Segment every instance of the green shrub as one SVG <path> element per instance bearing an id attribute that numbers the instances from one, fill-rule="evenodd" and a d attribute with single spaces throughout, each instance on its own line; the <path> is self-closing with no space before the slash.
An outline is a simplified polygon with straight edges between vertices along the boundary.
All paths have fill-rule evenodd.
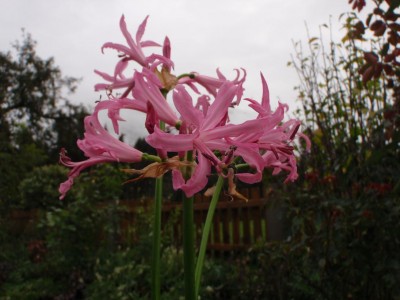
<path id="1" fill-rule="evenodd" d="M 68 170 L 62 166 L 56 165 L 48 165 L 36 168 L 30 173 L 29 173 L 25 179 L 21 181 L 19 188 L 21 195 L 21 202 L 19 206 L 24 209 L 31 209 L 35 208 L 48 209 L 62 206 L 62 202 L 58 200 L 59 196 L 58 188 L 60 184 L 67 176 Z"/>

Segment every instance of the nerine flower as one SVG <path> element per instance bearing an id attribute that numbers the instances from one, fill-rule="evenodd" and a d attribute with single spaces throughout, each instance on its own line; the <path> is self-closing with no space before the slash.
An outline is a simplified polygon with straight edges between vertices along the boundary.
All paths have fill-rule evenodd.
<path id="1" fill-rule="evenodd" d="M 248 141 L 252 139 L 257 139 L 257 143 L 262 153 L 262 157 L 264 161 L 264 168 L 274 168 L 273 175 L 278 174 L 281 170 L 285 170 L 290 173 L 285 181 L 293 181 L 298 178 L 297 169 L 297 163 L 293 152 L 295 148 L 291 145 L 297 136 L 306 140 L 306 148 L 309 152 L 310 146 L 310 141 L 308 137 L 298 131 L 301 124 L 300 121 L 293 119 L 283 122 L 284 114 L 289 106 L 279 103 L 278 107 L 275 112 L 272 112 L 270 105 L 269 91 L 267 83 L 262 73 L 261 74 L 262 85 L 263 91 L 261 104 L 252 99 L 244 99 L 250 102 L 249 106 L 259 113 L 257 118 L 264 118 L 269 120 L 268 125 L 264 127 L 264 131 L 261 136 L 250 134 L 237 138 Z M 244 182 L 253 183 L 246 180 L 242 175 L 238 175 Z"/>
<path id="2" fill-rule="evenodd" d="M 146 26 L 148 17 L 148 15 L 137 30 L 135 39 L 133 39 L 127 28 L 124 15 L 121 16 L 120 23 L 120 29 L 127 43 L 127 46 L 116 43 L 108 42 L 103 45 L 101 49 L 104 54 L 104 48 L 110 48 L 119 52 L 120 61 L 116 65 L 113 76 L 95 69 L 95 73 L 101 76 L 105 80 L 109 83 L 101 83 L 95 85 L 95 91 L 103 90 L 107 90 L 109 91 L 120 88 L 127 88 L 132 89 L 134 84 L 133 71 L 131 76 L 125 76 L 124 73 L 128 65 L 129 61 L 133 61 L 146 68 L 149 68 L 153 70 L 161 63 L 165 65 L 169 69 L 173 66 L 173 62 L 170 60 L 169 41 L 167 38 L 164 42 L 163 49 L 163 55 L 153 53 L 147 57 L 143 52 L 143 48 L 148 47 L 161 47 L 161 45 L 151 40 L 142 41 Z"/>
<path id="3" fill-rule="evenodd" d="M 203 87 L 212 95 L 216 97 L 218 90 L 228 79 L 222 73 L 218 68 L 216 71 L 218 77 L 214 77 L 200 74 L 197 72 L 191 72 L 189 76 L 180 79 L 179 83 L 185 84 L 191 87 L 196 93 L 200 93 L 194 83 L 196 83 Z M 242 97 L 244 89 L 243 84 L 246 79 L 246 71 L 242 68 L 243 75 L 244 76 L 240 77 L 241 73 L 238 69 L 235 69 L 236 73 L 236 77 L 230 81 L 234 84 L 237 85 L 238 89 L 237 96 L 237 100 L 234 104 L 238 105 Z"/>
<path id="4" fill-rule="evenodd" d="M 238 87 L 231 82 L 227 81 L 220 87 L 215 100 L 208 109 L 206 115 L 193 106 L 191 97 L 183 86 L 177 86 L 173 95 L 175 106 L 180 114 L 184 125 L 189 129 L 187 133 L 182 133 L 175 135 L 164 132 L 157 128 L 154 133 L 148 136 L 146 140 L 152 146 L 156 148 L 163 149 L 168 152 L 176 152 L 195 151 L 196 156 L 198 161 L 191 178 L 185 182 L 181 173 L 176 170 L 173 171 L 174 187 L 184 190 L 188 197 L 204 188 L 207 182 L 207 178 L 213 165 L 219 171 L 224 163 L 214 152 L 215 150 L 224 151 L 230 148 L 235 143 L 231 143 L 231 138 L 239 136 L 248 132 L 262 132 L 262 119 L 256 120 L 250 120 L 238 125 L 232 124 L 225 124 L 228 111 L 233 99 L 238 92 Z M 252 164 L 256 164 L 260 168 L 262 164 L 261 158 L 252 158 L 252 154 L 256 153 L 251 145 L 244 145 L 240 144 L 238 152 L 242 154 L 244 159 L 248 158 Z"/>
<path id="5" fill-rule="evenodd" d="M 128 31 L 123 15 L 120 20 L 120 27 L 127 44 L 105 43 L 101 49 L 109 48 L 119 51 L 121 59 L 116 64 L 113 75 L 95 70 L 107 82 L 95 85 L 95 90 L 107 90 L 109 99 L 98 103 L 93 114 L 85 119 L 85 138 L 78 141 L 78 146 L 89 159 L 81 162 L 72 162 L 63 149 L 60 159 L 61 163 L 71 168 L 68 180 L 60 185 L 61 198 L 65 197 L 66 192 L 71 188 L 73 181 L 83 169 L 98 163 L 111 162 L 137 162 L 147 155 L 114 137 L 103 128 L 99 121 L 99 112 L 107 109 L 107 116 L 112 121 L 114 132 L 119 134 L 119 122 L 124 121 L 120 115 L 120 109 L 135 110 L 146 114 L 145 126 L 150 134 L 145 140 L 159 152 L 160 160 L 141 170 L 132 170 L 131 174 L 140 174 L 140 178 L 157 177 L 171 169 L 174 189 L 182 189 L 189 197 L 206 187 L 212 168 L 229 180 L 229 193 L 240 198 L 244 198 L 235 190 L 234 177 L 246 183 L 255 183 L 261 181 L 263 169 L 272 168 L 275 175 L 283 170 L 289 172 L 286 181 L 293 181 L 298 177 L 293 142 L 296 137 L 304 138 L 309 149 L 310 144 L 309 139 L 299 131 L 300 122 L 294 119 L 283 121 L 288 106 L 280 103 L 275 111 L 271 111 L 268 86 L 261 73 L 262 91 L 261 102 L 245 97 L 251 108 L 259 114 L 256 118 L 239 124 L 230 124 L 228 109 L 238 104 L 242 98 L 244 90 L 243 85 L 246 78 L 246 70 L 238 71 L 235 79 L 229 81 L 217 68 L 217 78 L 193 72 L 178 76 L 172 75 L 171 47 L 169 39 L 165 38 L 162 49 L 162 54 L 153 53 L 147 56 L 143 52 L 144 47 L 161 45 L 152 41 L 142 41 L 147 20 L 147 16 L 138 29 L 134 40 Z M 233 166 L 239 159 L 250 167 L 250 171 L 235 173 Z M 159 128 L 160 121 L 179 130 L 178 133 L 165 132 Z M 199 96 L 196 105 L 184 86 L 188 86 Z M 132 61 L 138 63 L 143 70 L 128 70 L 128 64 Z M 165 99 L 170 90 L 173 94 L 174 109 Z M 187 162 L 182 158 L 190 150 L 193 154 L 193 161 Z M 181 159 L 167 157 L 170 152 L 178 153 Z M 124 89 L 120 96 L 110 93 L 115 89 Z M 200 93 L 198 86 L 205 88 L 209 95 Z M 192 169 L 190 178 L 182 172 Z"/>
<path id="6" fill-rule="evenodd" d="M 142 160 L 143 154 L 142 152 L 130 146 L 114 137 L 103 128 L 98 120 L 97 116 L 87 116 L 84 121 L 85 129 L 84 139 L 77 141 L 77 145 L 84 153 L 88 160 L 73 163 L 67 155 L 64 149 L 60 152 L 60 163 L 72 169 L 69 173 L 67 181 L 61 184 L 59 190 L 61 194 L 60 199 L 64 198 L 69 190 L 72 186 L 75 178 L 81 173 L 81 171 L 93 165 L 109 162 L 138 162 Z"/>
<path id="7" fill-rule="evenodd" d="M 287 180 L 294 181 L 297 177 L 296 160 L 294 154 L 294 148 L 291 144 L 298 133 L 300 122 L 296 120 L 283 121 L 287 105 L 279 104 L 277 109 L 273 112 L 270 106 L 268 85 L 261 73 L 263 92 L 261 104 L 251 99 L 246 99 L 258 114 L 256 119 L 247 121 L 241 124 L 227 124 L 228 109 L 239 88 L 231 82 L 227 81 L 220 87 L 212 104 L 207 107 L 206 114 L 193 104 L 192 98 L 182 85 L 178 85 L 175 89 L 173 96 L 175 107 L 181 115 L 182 125 L 187 131 L 176 135 L 164 132 L 158 129 L 145 140 L 154 147 L 163 149 L 168 152 L 177 152 L 194 151 L 197 159 L 197 164 L 190 179 L 185 181 L 182 173 L 177 169 L 173 170 L 174 189 L 180 188 L 189 196 L 203 189 L 207 182 L 207 177 L 210 173 L 212 165 L 222 175 L 236 157 L 240 157 L 252 168 L 251 172 L 238 173 L 234 176 L 242 181 L 250 184 L 258 182 L 262 179 L 262 172 L 264 168 L 274 168 L 273 174 L 278 174 L 282 169 L 289 172 Z M 221 153 L 217 157 L 216 152 Z"/>
<path id="8" fill-rule="evenodd" d="M 146 17 L 139 27 L 137 31 L 135 41 L 132 37 L 127 28 L 124 15 L 120 19 L 120 28 L 123 35 L 128 45 L 127 46 L 120 44 L 109 42 L 105 43 L 102 47 L 102 52 L 106 48 L 110 48 L 118 51 L 122 54 L 123 60 L 132 60 L 138 63 L 143 66 L 147 66 L 150 57 L 146 57 L 143 51 L 143 47 L 156 46 L 160 47 L 160 45 L 153 41 L 142 41 L 142 39 L 145 29 L 148 17 Z"/>
<path id="9" fill-rule="evenodd" d="M 174 127 L 180 127 L 180 121 L 172 109 L 168 104 L 166 100 L 162 94 L 160 90 L 161 86 L 157 85 L 150 79 L 139 72 L 135 73 L 135 78 L 136 84 L 134 93 L 137 99 L 141 100 L 148 103 L 153 107 L 155 112 L 160 120 Z"/>

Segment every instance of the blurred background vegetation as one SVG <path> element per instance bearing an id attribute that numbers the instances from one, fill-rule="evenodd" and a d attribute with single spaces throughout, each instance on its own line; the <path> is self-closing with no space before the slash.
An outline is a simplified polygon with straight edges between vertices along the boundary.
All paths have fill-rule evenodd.
<path id="1" fill-rule="evenodd" d="M 341 15 L 341 21 L 346 33 L 341 41 L 331 39 L 331 25 L 321 25 L 320 36 L 308 36 L 308 40 L 294 42 L 293 56 L 289 64 L 299 76 L 298 95 L 300 105 L 296 115 L 304 121 L 305 132 L 312 140 L 312 153 L 302 153 L 303 145 L 299 145 L 299 180 L 293 184 L 282 186 L 282 178 L 266 174 L 262 189 L 283 208 L 286 227 L 284 239 L 259 242 L 245 251 L 206 259 L 201 299 L 400 299 L 400 128 L 399 1 L 371 0 L 371 11 L 366 11 L 364 0 L 352 0 L 353 12 Z M 125 207 L 118 205 L 121 200 L 140 201 L 142 197 L 152 196 L 153 184 L 150 180 L 130 185 L 120 185 L 129 178 L 120 171 L 121 165 L 107 165 L 95 167 L 84 173 L 64 201 L 58 201 L 58 184 L 66 179 L 67 170 L 57 164 L 59 148 L 65 147 L 73 160 L 84 160 L 74 142 L 83 135 L 83 117 L 88 114 L 88 108 L 72 104 L 65 96 L 74 91 L 79 80 L 63 76 L 53 59 L 42 59 L 36 55 L 34 39 L 25 33 L 21 43 L 17 43 L 12 52 L 0 52 L 0 299 L 149 299 L 150 277 L 151 213 L 144 209 L 135 220 L 135 240 L 121 240 L 121 222 Z M 164 229 L 162 248 L 162 299 L 180 299 L 183 289 L 182 252 L 173 241 L 173 232 L 168 224 L 175 221 L 172 215 Z M 139 139 L 135 146 L 150 153 L 144 140 Z M 360 17 L 359 10 L 365 12 L 365 20 Z"/>

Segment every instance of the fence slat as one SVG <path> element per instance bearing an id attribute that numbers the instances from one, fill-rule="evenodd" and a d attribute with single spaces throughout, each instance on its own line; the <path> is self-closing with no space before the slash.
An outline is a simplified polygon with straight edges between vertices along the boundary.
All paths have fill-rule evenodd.
<path id="1" fill-rule="evenodd" d="M 222 232 L 223 236 L 222 237 L 222 242 L 225 244 L 230 244 L 230 215 L 230 211 L 229 206 L 222 211 L 222 223 L 221 221 L 222 227 Z"/>
<path id="2" fill-rule="evenodd" d="M 250 225 L 251 221 L 248 207 L 242 207 L 241 212 L 242 221 L 243 225 L 243 244 L 248 245 L 252 244 L 251 243 L 251 235 L 252 237 L 251 229 Z"/>
<path id="3" fill-rule="evenodd" d="M 214 214 L 214 219 L 212 223 L 213 231 L 213 238 L 214 236 L 213 243 L 216 244 L 222 244 L 220 230 L 221 214 L 221 210 L 216 210 Z"/>
<path id="4" fill-rule="evenodd" d="M 261 218 L 262 214 L 261 213 L 262 209 L 256 208 L 252 208 L 252 215 L 254 218 L 254 223 L 253 221 L 254 227 L 254 242 L 261 238 L 262 236 L 262 232 L 261 223 L 262 225 Z"/>
<path id="5" fill-rule="evenodd" d="M 241 244 L 240 235 L 240 218 L 239 209 L 233 209 L 231 210 L 232 214 L 232 233 L 233 239 L 232 244 L 235 245 L 239 245 Z"/>

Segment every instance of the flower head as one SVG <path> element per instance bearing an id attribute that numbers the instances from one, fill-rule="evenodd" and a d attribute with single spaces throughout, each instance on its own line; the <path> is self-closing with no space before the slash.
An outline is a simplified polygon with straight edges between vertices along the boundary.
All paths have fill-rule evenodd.
<path id="1" fill-rule="evenodd" d="M 161 53 L 144 54 L 143 47 L 161 47 L 155 41 L 142 41 L 148 17 L 141 23 L 133 39 L 127 28 L 123 15 L 120 20 L 120 28 L 127 45 L 108 42 L 103 45 L 102 50 L 109 48 L 117 50 L 120 54 L 112 75 L 95 70 L 106 82 L 95 85 L 95 90 L 107 90 L 108 100 L 97 102 L 93 115 L 85 118 L 85 138 L 77 142 L 79 147 L 89 159 L 81 162 L 72 162 L 63 149 L 60 159 L 61 163 L 71 168 L 68 180 L 59 186 L 63 198 L 80 172 L 91 165 L 107 162 L 137 162 L 149 156 L 117 139 L 102 127 L 99 121 L 99 112 L 105 110 L 113 125 L 114 132 L 119 135 L 119 123 L 125 121 L 120 115 L 120 109 L 135 110 L 146 114 L 145 126 L 149 133 L 146 139 L 149 144 L 157 150 L 159 157 L 151 164 L 141 170 L 132 169 L 130 173 L 139 175 L 139 178 L 157 177 L 168 171 L 172 171 L 173 187 L 184 191 L 187 196 L 191 196 L 204 188 L 208 181 L 208 177 L 213 170 L 229 180 L 229 193 L 237 198 L 246 199 L 236 191 L 235 178 L 250 184 L 261 181 L 264 168 L 273 168 L 273 175 L 283 171 L 289 172 L 286 181 L 294 181 L 297 177 L 294 139 L 298 137 L 305 139 L 308 149 L 310 145 L 309 139 L 299 131 L 300 121 L 293 119 L 283 121 L 289 106 L 279 103 L 275 110 L 271 109 L 268 84 L 261 73 L 262 94 L 261 101 L 245 98 L 249 107 L 257 113 L 257 117 L 239 124 L 230 124 L 229 109 L 238 105 L 243 96 L 246 73 L 244 69 L 236 69 L 236 77 L 231 81 L 217 69 L 215 77 L 192 72 L 177 76 L 172 73 L 174 64 L 171 59 L 171 44 L 168 36 L 164 40 Z M 139 64 L 141 70 L 128 70 L 130 61 Z M 237 162 L 248 167 L 245 172 L 234 167 Z M 166 99 L 168 92 L 172 92 L 173 107 Z M 185 87 L 189 87 L 197 96 L 197 102 Z M 186 161 L 185 156 L 190 152 L 193 161 Z M 113 95 L 113 89 L 122 89 L 122 93 Z M 162 124 L 168 124 L 167 131 Z"/>
<path id="2" fill-rule="evenodd" d="M 105 80 L 109 83 L 101 83 L 95 85 L 95 91 L 104 90 L 111 91 L 120 88 L 134 87 L 134 82 L 133 73 L 129 76 L 125 76 L 124 73 L 128 65 L 129 61 L 133 61 L 146 68 L 149 68 L 153 70 L 160 64 L 164 64 L 169 69 L 174 65 L 170 59 L 170 46 L 168 38 L 166 38 L 163 48 L 163 55 L 153 53 L 147 56 L 146 56 L 142 48 L 149 47 L 161 47 L 161 45 L 151 40 L 142 41 L 146 26 L 148 17 L 148 15 L 137 30 L 135 39 L 133 39 L 127 28 L 124 15 L 121 16 L 120 23 L 120 29 L 126 41 L 127 45 L 109 42 L 105 43 L 101 49 L 103 53 L 105 48 L 110 48 L 118 51 L 121 58 L 114 70 L 113 76 L 95 69 L 95 73 L 101 76 Z"/>
<path id="3" fill-rule="evenodd" d="M 123 35 L 128 45 L 127 46 L 120 44 L 109 42 L 105 43 L 102 47 L 102 52 L 106 48 L 110 48 L 116 50 L 122 54 L 122 60 L 132 60 L 138 63 L 143 66 L 147 66 L 148 60 L 143 51 L 143 47 L 155 46 L 159 47 L 162 46 L 153 41 L 141 41 L 144 34 L 148 18 L 148 16 L 146 17 L 139 27 L 136 33 L 136 37 L 137 38 L 133 39 L 127 28 L 124 15 L 122 15 L 120 19 L 120 28 Z"/>
<path id="4" fill-rule="evenodd" d="M 60 199 L 63 199 L 68 191 L 72 186 L 74 180 L 81 172 L 83 170 L 93 165 L 108 162 L 138 162 L 142 160 L 143 153 L 137 149 L 133 148 L 109 134 L 100 124 L 96 116 L 89 116 L 85 118 L 85 132 L 84 139 L 77 141 L 78 146 L 84 153 L 88 160 L 73 163 L 63 148 L 60 154 L 60 163 L 71 168 L 71 170 L 68 175 L 68 180 L 61 184 L 59 190 L 61 194 Z"/>

